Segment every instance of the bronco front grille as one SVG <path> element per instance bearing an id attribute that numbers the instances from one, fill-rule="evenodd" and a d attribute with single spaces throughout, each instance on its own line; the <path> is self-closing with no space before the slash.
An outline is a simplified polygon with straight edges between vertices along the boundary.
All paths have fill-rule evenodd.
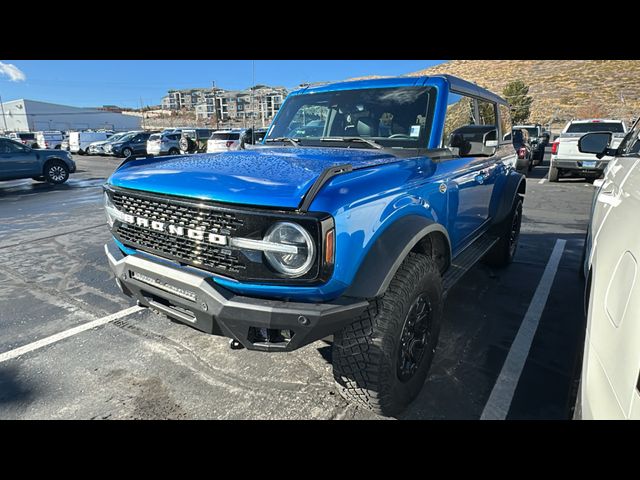
<path id="1" fill-rule="evenodd" d="M 302 225 L 316 241 L 322 236 L 322 215 L 289 213 L 280 211 L 260 210 L 244 207 L 233 208 L 205 201 L 107 187 L 106 191 L 115 207 L 123 213 L 169 225 L 215 233 L 228 237 L 237 237 L 253 239 L 262 239 L 266 231 L 274 222 L 285 219 L 292 220 Z M 154 254 L 186 265 L 190 265 L 238 280 L 283 281 L 282 277 L 267 266 L 260 251 L 247 251 L 227 246 L 221 246 L 205 242 L 200 242 L 185 235 L 179 236 L 168 233 L 168 228 L 160 231 L 130 223 L 115 222 L 112 233 L 124 246 Z M 325 271 L 320 272 L 320 260 L 307 274 L 296 279 L 287 279 L 287 283 L 306 283 L 319 280 L 319 275 L 324 277 Z"/>

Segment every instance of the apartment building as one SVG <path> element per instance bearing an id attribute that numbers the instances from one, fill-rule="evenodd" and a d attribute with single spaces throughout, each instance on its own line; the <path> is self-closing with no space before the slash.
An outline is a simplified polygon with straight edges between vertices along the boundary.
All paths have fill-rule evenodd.
<path id="1" fill-rule="evenodd" d="M 264 85 L 256 85 L 255 87 L 242 90 L 226 90 L 218 88 L 177 90 L 170 90 L 162 100 L 162 108 L 169 110 L 180 110 L 193 111 L 198 119 L 206 119 L 227 126 L 248 126 L 252 124 L 264 126 L 274 117 L 282 104 L 288 92 L 284 87 L 272 87 Z"/>

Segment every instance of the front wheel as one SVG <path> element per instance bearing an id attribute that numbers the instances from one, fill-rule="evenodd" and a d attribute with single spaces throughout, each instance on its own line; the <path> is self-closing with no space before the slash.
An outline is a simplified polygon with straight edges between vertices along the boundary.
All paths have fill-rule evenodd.
<path id="1" fill-rule="evenodd" d="M 44 176 L 47 182 L 53 184 L 61 184 L 67 181 L 69 174 L 69 170 L 67 166 L 64 162 L 58 161 L 54 161 L 49 163 L 48 163 L 45 169 Z"/>
<path id="2" fill-rule="evenodd" d="M 133 152 L 132 151 L 130 148 L 125 148 L 122 150 L 122 154 L 124 158 L 128 158 L 131 157 Z"/>
<path id="3" fill-rule="evenodd" d="M 383 296 L 372 301 L 369 308 L 357 319 L 334 336 L 333 353 L 333 374 L 341 395 L 349 401 L 383 415 L 389 416 L 399 414 L 417 397 L 423 386 L 435 353 L 443 312 L 443 298 L 442 279 L 435 261 L 422 254 L 410 253 L 401 265 Z"/>

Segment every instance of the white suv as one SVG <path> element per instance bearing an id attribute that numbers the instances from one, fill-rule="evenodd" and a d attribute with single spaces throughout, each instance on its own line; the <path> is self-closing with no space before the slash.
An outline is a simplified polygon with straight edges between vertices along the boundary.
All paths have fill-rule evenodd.
<path id="1" fill-rule="evenodd" d="M 224 130 L 213 132 L 207 143 L 207 153 L 211 153 L 222 152 L 232 150 L 239 150 L 241 147 L 241 136 L 244 134 L 245 130 L 241 129 L 235 130 Z"/>
<path id="2" fill-rule="evenodd" d="M 640 122 L 637 121 L 618 147 L 612 132 L 589 133 L 578 141 L 579 152 L 602 158 L 607 155 L 612 158 L 593 202 L 592 215 L 585 244 L 583 269 L 587 280 L 585 299 L 587 310 L 587 324 L 580 389 L 575 417 L 589 419 L 640 419 L 640 243 L 638 239 L 640 235 Z"/>

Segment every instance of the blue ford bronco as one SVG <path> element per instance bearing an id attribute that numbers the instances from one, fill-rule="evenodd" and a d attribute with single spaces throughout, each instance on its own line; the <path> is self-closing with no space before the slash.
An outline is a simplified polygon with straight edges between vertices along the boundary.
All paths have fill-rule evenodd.
<path id="1" fill-rule="evenodd" d="M 418 395 L 424 383 L 436 349 L 446 293 L 462 275 L 481 259 L 497 267 L 511 263 L 518 241 L 526 179 L 515 171 L 516 154 L 510 140 L 500 140 L 512 129 L 508 106 L 503 99 L 476 85 L 449 75 L 353 81 L 301 89 L 290 94 L 274 119 L 263 142 L 250 150 L 126 161 L 109 177 L 104 196 L 107 218 L 114 239 L 104 247 L 121 290 L 142 305 L 204 332 L 229 337 L 231 346 L 269 352 L 291 351 L 333 335 L 332 363 L 337 387 L 345 398 L 384 415 L 398 414 Z"/>

